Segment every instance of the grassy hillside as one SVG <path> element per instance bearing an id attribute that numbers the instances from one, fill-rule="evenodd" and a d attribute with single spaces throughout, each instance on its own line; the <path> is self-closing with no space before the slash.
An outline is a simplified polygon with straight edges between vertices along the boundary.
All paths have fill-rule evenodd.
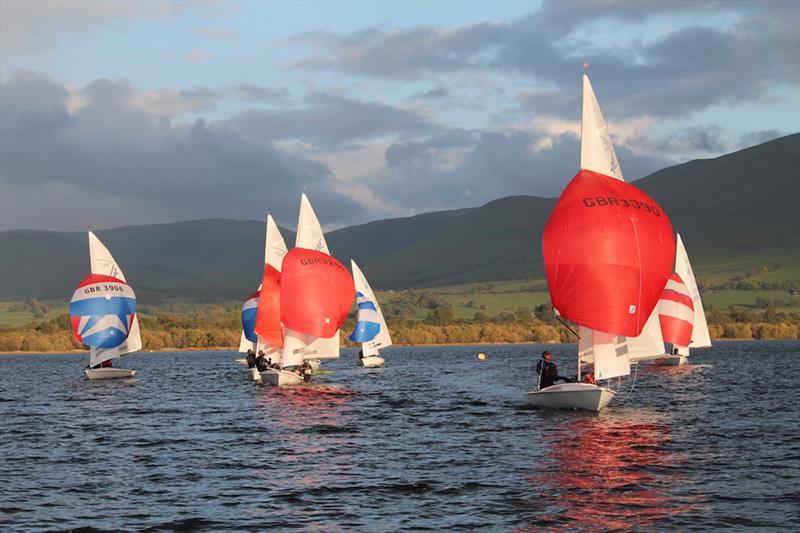
<path id="1" fill-rule="evenodd" d="M 660 202 L 683 237 L 696 270 L 711 284 L 759 272 L 759 282 L 774 279 L 800 281 L 800 216 L 793 204 L 800 195 L 800 181 L 795 178 L 800 156 L 800 133 L 718 158 L 692 162 L 665 169 L 635 183 Z M 540 278 L 543 273 L 540 242 L 542 230 L 555 200 L 529 196 L 502 198 L 480 207 L 378 221 L 333 231 L 327 237 L 332 252 L 346 264 L 351 257 L 357 260 L 375 288 L 384 289 L 439 287 L 468 283 Z M 242 301 L 258 284 L 262 260 L 264 221 L 201 220 L 177 223 L 127 227 L 97 232 L 120 263 L 143 305 L 157 306 L 178 300 L 197 302 Z M 68 298 L 77 282 L 89 272 L 85 232 L 12 231 L 0 232 L 0 299 L 13 300 Z M 284 230 L 284 238 L 291 245 L 295 234 Z"/>

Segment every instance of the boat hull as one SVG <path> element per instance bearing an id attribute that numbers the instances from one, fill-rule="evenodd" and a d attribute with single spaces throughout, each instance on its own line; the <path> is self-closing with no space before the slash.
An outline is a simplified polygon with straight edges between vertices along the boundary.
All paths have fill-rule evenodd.
<path id="1" fill-rule="evenodd" d="M 686 365 L 688 360 L 688 356 L 678 355 L 668 355 L 663 358 L 654 360 L 653 364 L 661 366 L 677 366 Z"/>
<path id="2" fill-rule="evenodd" d="M 86 376 L 91 380 L 114 379 L 123 379 L 132 377 L 136 375 L 137 371 L 110 367 L 105 368 L 93 369 L 85 369 Z"/>
<path id="3" fill-rule="evenodd" d="M 260 381 L 260 373 L 257 368 L 253 367 L 248 369 L 248 373 L 252 381 Z"/>
<path id="4" fill-rule="evenodd" d="M 384 365 L 385 361 L 384 359 L 378 356 L 368 356 L 370 357 L 365 357 L 358 360 L 358 365 L 362 367 L 369 368 L 373 368 L 380 367 Z"/>
<path id="5" fill-rule="evenodd" d="M 279 386 L 295 385 L 303 383 L 304 379 L 300 376 L 293 372 L 282 370 L 269 369 L 261 373 L 261 382 L 266 385 Z"/>
<path id="6" fill-rule="evenodd" d="M 551 386 L 541 390 L 527 393 L 528 401 L 532 406 L 556 409 L 571 409 L 576 410 L 599 411 L 606 407 L 615 394 L 611 389 L 588 383 L 565 383 Z"/>

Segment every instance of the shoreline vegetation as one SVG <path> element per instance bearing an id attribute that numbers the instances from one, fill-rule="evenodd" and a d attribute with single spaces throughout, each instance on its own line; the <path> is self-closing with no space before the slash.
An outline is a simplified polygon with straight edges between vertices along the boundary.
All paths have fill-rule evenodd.
<path id="1" fill-rule="evenodd" d="M 394 344 L 404 346 L 471 344 L 554 344 L 575 342 L 575 337 L 567 328 L 556 320 L 548 306 L 540 305 L 532 309 L 523 306 L 513 312 L 502 312 L 493 316 L 478 311 L 472 319 L 456 319 L 451 307 L 444 306 L 433 308 L 423 320 L 417 320 L 407 317 L 386 317 Z M 143 351 L 166 351 L 196 349 L 234 349 L 238 347 L 241 328 L 239 313 L 234 310 L 221 313 L 196 313 L 190 316 L 163 314 L 155 316 L 140 316 Z M 706 313 L 712 340 L 784 340 L 800 338 L 800 313 L 794 312 L 789 313 L 768 309 L 761 311 L 731 307 L 727 309 L 711 308 Z M 0 353 L 57 353 L 78 352 L 87 349 L 74 340 L 69 315 L 62 314 L 54 318 L 30 323 L 23 326 L 0 328 Z M 353 327 L 355 319 L 351 317 L 341 328 L 342 347 L 354 347 L 358 345 L 345 339 Z"/>

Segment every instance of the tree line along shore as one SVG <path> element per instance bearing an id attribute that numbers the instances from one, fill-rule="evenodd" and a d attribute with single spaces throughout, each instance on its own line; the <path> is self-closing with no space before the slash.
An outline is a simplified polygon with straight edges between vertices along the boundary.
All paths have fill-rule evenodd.
<path id="1" fill-rule="evenodd" d="M 513 312 L 503 312 L 492 316 L 480 311 L 471 319 L 456 319 L 451 307 L 435 307 L 422 321 L 404 317 L 388 318 L 387 322 L 394 343 L 398 345 L 472 344 L 495 343 L 575 343 L 575 337 L 569 329 L 557 321 L 548 306 L 540 305 L 533 309 L 522 307 Z M 143 350 L 192 349 L 229 347 L 234 350 L 239 344 L 241 325 L 238 312 L 229 311 L 222 313 L 199 312 L 189 316 L 162 314 L 154 316 L 140 316 Z M 733 307 L 726 309 L 711 308 L 706 313 L 712 339 L 800 339 L 800 313 L 794 312 L 787 313 L 771 309 L 761 311 Z M 20 327 L 0 327 L 0 352 L 64 352 L 86 348 L 73 338 L 69 315 L 63 314 L 54 318 L 30 323 Z M 345 338 L 353 330 L 354 318 L 350 318 L 342 327 L 341 338 L 344 346 L 357 346 Z"/>

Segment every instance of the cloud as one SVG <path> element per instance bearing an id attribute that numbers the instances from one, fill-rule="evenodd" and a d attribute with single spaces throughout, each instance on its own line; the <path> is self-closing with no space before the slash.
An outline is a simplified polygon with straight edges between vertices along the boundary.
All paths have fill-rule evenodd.
<path id="1" fill-rule="evenodd" d="M 328 168 L 318 161 L 280 150 L 268 142 L 255 142 L 232 131 L 198 120 L 188 127 L 169 125 L 136 105 L 141 93 L 127 81 L 97 80 L 79 89 L 85 104 L 73 113 L 66 106 L 68 90 L 37 74 L 19 73 L 3 84 L 0 169 L 3 192 L 0 202 L 0 225 L 4 230 L 13 227 L 77 229 L 89 225 L 97 227 L 215 217 L 262 219 L 269 208 L 281 223 L 294 226 L 299 195 L 304 188 L 313 198 L 324 224 L 343 224 L 363 220 L 364 208 L 336 190 Z"/>
<path id="2" fill-rule="evenodd" d="M 567 131 L 550 137 L 551 141 L 547 148 L 533 149 L 546 134 L 530 130 L 513 130 L 504 132 L 472 132 L 458 138 L 463 142 L 443 144 L 439 135 L 420 140 L 395 142 L 385 150 L 386 167 L 363 177 L 358 182 L 395 209 L 412 206 L 415 212 L 479 205 L 500 197 L 524 194 L 556 197 L 578 170 L 579 143 L 577 134 Z M 627 179 L 634 180 L 654 172 L 667 164 L 666 159 L 648 154 L 638 154 L 621 145 L 617 151 L 624 166 Z"/>
<path id="3" fill-rule="evenodd" d="M 684 116 L 720 103 L 763 102 L 776 97 L 773 92 L 779 85 L 797 90 L 800 73 L 797 51 L 800 47 L 800 5 L 796 2 L 647 2 L 595 1 L 587 2 L 544 2 L 535 12 L 512 21 L 475 24 L 453 29 L 422 27 L 403 29 L 368 28 L 349 33 L 313 32 L 293 37 L 292 43 L 312 49 L 310 54 L 294 63 L 294 68 L 308 70 L 334 70 L 358 76 L 390 80 L 445 80 L 457 74 L 487 73 L 522 76 L 539 87 L 521 98 L 527 109 L 546 114 L 556 114 L 575 109 L 577 68 L 583 59 L 590 60 L 590 70 L 605 110 L 619 118 L 645 114 L 653 116 Z M 594 29 L 607 30 L 619 21 L 630 24 L 622 34 L 635 35 L 636 27 L 643 37 L 633 38 L 623 46 L 591 39 L 580 32 Z M 660 32 L 650 35 L 643 23 L 656 20 L 669 21 Z"/>
<path id="4" fill-rule="evenodd" d="M 410 99 L 442 99 L 450 96 L 450 90 L 442 84 L 437 84 L 436 86 L 426 91 L 417 92 L 410 97 Z"/>
<path id="5" fill-rule="evenodd" d="M 97 29 L 108 30 L 120 30 L 116 24 L 131 21 L 159 18 L 178 15 L 195 6 L 190 3 L 166 0 L 157 2 L 141 2 L 129 0 L 110 2 L 102 2 L 91 0 L 78 1 L 44 0 L 34 1 L 0 1 L 0 31 L 3 54 L 16 55 L 50 48 L 56 45 L 60 39 L 67 36 L 72 39 L 85 37 L 89 32 Z"/>
<path id="6" fill-rule="evenodd" d="M 415 112 L 376 102 L 367 102 L 330 94 L 314 93 L 305 98 L 305 108 L 271 110 L 255 109 L 242 112 L 225 121 L 224 126 L 248 138 L 271 141 L 292 139 L 310 142 L 319 147 L 329 149 L 348 143 L 394 134 L 408 134 L 429 131 L 433 126 L 429 119 Z"/>

